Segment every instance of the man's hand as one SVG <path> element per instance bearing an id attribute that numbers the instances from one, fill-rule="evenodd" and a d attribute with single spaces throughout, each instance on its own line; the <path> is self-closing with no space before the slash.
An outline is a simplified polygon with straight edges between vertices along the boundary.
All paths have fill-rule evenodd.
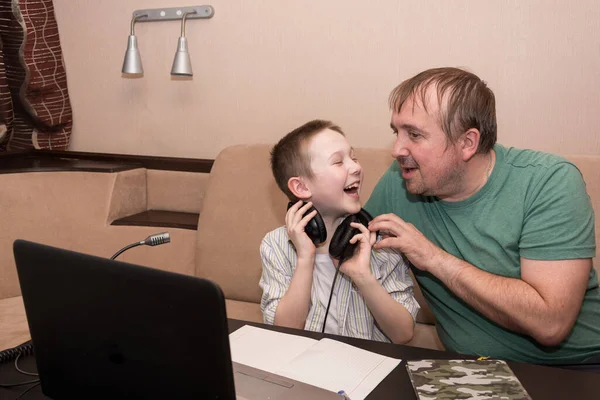
<path id="1" fill-rule="evenodd" d="M 349 242 L 351 244 L 359 243 L 355 253 L 350 259 L 343 262 L 340 267 L 340 271 L 350 277 L 350 279 L 358 285 L 359 283 L 372 276 L 370 266 L 371 249 L 376 240 L 376 235 L 374 232 L 370 232 L 363 224 L 354 222 L 349 225 L 361 231 L 351 238 Z"/>
<path id="2" fill-rule="evenodd" d="M 303 216 L 312 206 L 312 202 L 308 202 L 302 207 L 302 201 L 299 201 L 291 207 L 290 207 L 286 214 L 286 226 L 288 236 L 296 248 L 297 255 L 299 260 L 304 259 L 314 259 L 316 248 L 312 241 L 305 232 L 306 225 L 317 213 L 316 209 L 303 217 Z"/>
<path id="3" fill-rule="evenodd" d="M 443 264 L 442 260 L 448 254 L 435 245 L 411 224 L 403 220 L 394 214 L 384 214 L 376 217 L 369 224 L 368 229 L 372 232 L 378 231 L 383 232 L 384 238 L 375 244 L 373 248 L 377 249 L 390 247 L 400 250 L 410 261 L 414 266 L 422 270 L 431 272 L 430 269 Z"/>

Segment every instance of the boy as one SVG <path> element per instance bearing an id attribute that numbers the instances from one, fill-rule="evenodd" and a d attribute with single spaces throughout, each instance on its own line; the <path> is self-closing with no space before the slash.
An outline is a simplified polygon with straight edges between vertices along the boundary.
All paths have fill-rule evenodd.
<path id="1" fill-rule="evenodd" d="M 265 323 L 296 328 L 330 333 L 373 340 L 404 343 L 412 339 L 415 319 L 419 306 L 414 297 L 407 267 L 399 253 L 386 249 L 382 251 L 371 249 L 377 236 L 360 223 L 350 223 L 361 232 L 351 238 L 350 243 L 358 245 L 354 255 L 340 264 L 328 252 L 330 242 L 335 230 L 346 216 L 358 213 L 361 209 L 359 198 L 363 172 L 341 129 L 329 121 L 315 120 L 307 123 L 289 133 L 274 146 L 271 153 L 271 165 L 278 187 L 295 203 L 286 213 L 286 225 L 268 233 L 263 240 L 260 247 L 263 269 L 259 284 L 263 291 L 261 306 Z M 319 213 L 326 229 L 326 240 L 316 246 L 305 231 L 305 226 Z M 332 286 L 338 265 L 340 273 L 332 290 Z"/>

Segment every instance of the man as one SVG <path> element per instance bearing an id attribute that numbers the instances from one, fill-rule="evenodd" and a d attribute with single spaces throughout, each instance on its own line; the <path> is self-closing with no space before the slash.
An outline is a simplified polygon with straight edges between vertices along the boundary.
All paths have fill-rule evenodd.
<path id="1" fill-rule="evenodd" d="M 558 156 L 529 150 L 517 150 L 496 144 L 495 100 L 492 91 L 474 74 L 456 68 L 441 68 L 425 71 L 400 84 L 390 95 L 391 127 L 397 137 L 392 154 L 397 159 L 380 180 L 365 207 L 372 215 L 378 215 L 369 225 L 370 230 L 387 231 L 391 236 L 376 244 L 373 248 L 392 247 L 404 253 L 410 261 L 419 284 L 438 321 L 438 335 L 448 350 L 534 363 L 557 364 L 582 363 L 600 355 L 600 292 L 597 275 L 590 260 L 595 254 L 593 209 L 580 172 L 573 164 Z"/>

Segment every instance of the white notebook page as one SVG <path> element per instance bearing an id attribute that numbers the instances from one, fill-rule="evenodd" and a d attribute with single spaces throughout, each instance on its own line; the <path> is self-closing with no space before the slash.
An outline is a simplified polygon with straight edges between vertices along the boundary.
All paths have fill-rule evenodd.
<path id="1" fill-rule="evenodd" d="M 401 361 L 377 354 L 337 341 L 329 339 L 323 339 L 298 356 L 281 369 L 274 372 L 278 374 L 335 392 L 344 390 L 352 400 L 364 399 Z"/>
<path id="2" fill-rule="evenodd" d="M 287 364 L 297 356 L 319 341 L 309 338 L 300 336 L 281 333 L 246 325 L 229 335 L 232 361 L 236 362 L 273 373 Z"/>

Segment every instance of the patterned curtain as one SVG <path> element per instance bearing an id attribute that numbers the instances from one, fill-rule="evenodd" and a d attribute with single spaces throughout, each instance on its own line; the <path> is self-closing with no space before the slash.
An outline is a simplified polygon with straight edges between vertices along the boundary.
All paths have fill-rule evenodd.
<path id="1" fill-rule="evenodd" d="M 66 75 L 52 0 L 0 0 L 0 151 L 34 149 L 68 150 L 72 126 L 72 112 L 67 87 Z"/>

